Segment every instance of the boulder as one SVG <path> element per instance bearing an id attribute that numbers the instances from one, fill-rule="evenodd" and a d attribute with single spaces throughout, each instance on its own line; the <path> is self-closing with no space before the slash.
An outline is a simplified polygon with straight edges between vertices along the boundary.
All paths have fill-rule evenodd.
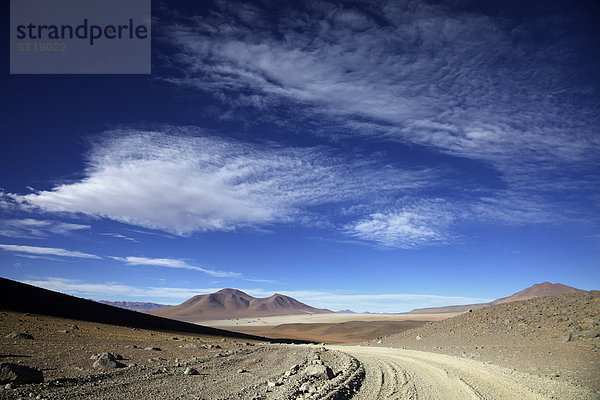
<path id="1" fill-rule="evenodd" d="M 15 339 L 33 339 L 35 338 L 31 335 L 23 333 L 17 332 L 12 332 L 5 336 L 6 338 Z"/>
<path id="2" fill-rule="evenodd" d="M 199 373 L 196 369 L 189 367 L 185 369 L 184 374 L 187 375 L 199 375 Z"/>
<path id="3" fill-rule="evenodd" d="M 44 380 L 42 371 L 30 367 L 9 363 L 0 363 L 0 384 L 19 384 L 38 383 L 42 383 Z"/>
<path id="4" fill-rule="evenodd" d="M 100 353 L 92 356 L 95 361 L 92 366 L 95 368 L 109 369 L 126 367 L 125 365 L 117 361 L 122 359 L 121 355 L 110 353 Z"/>
<path id="5" fill-rule="evenodd" d="M 310 365 L 304 370 L 304 374 L 309 377 L 313 377 L 319 379 L 326 379 L 328 380 L 333 378 L 334 374 L 330 367 L 323 365 Z"/>

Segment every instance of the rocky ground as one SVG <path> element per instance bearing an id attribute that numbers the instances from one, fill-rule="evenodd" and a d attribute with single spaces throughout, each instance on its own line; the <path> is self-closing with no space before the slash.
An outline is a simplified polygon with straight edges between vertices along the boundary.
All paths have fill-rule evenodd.
<path id="1" fill-rule="evenodd" d="M 0 399 L 36 398 L 48 399 L 349 399 L 356 393 L 358 399 L 416 398 L 423 399 L 576 399 L 600 399 L 600 291 L 540 298 L 488 307 L 355 346 L 281 345 L 262 341 L 148 330 L 14 312 L 0 312 Z M 29 375 L 34 382 L 42 373 L 44 381 L 39 383 L 22 383 L 17 378 Z M 33 367 L 30 371 L 18 371 L 23 366 Z"/>
<path id="2" fill-rule="evenodd" d="M 600 290 L 577 294 L 552 297 L 545 297 L 499 305 L 465 313 L 450 319 L 429 323 L 421 327 L 398 334 L 369 341 L 368 346 L 392 347 L 447 354 L 491 363 L 559 381 L 566 381 L 589 388 L 600 395 Z"/>
<path id="3" fill-rule="evenodd" d="M 0 399 L 36 398 L 45 399 L 227 399 L 348 398 L 360 380 L 361 368 L 354 358 L 340 352 L 330 351 L 318 346 L 269 344 L 265 342 L 239 340 L 144 330 L 12 312 L 1 312 L 0 349 L 2 368 L 0 380 L 7 379 L 9 364 L 29 366 L 43 372 L 44 383 L 19 384 L 3 382 L 0 392 Z"/>

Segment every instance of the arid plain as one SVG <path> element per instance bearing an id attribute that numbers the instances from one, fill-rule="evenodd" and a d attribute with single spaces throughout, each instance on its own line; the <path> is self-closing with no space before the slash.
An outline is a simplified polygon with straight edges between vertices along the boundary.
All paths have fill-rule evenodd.
<path id="1" fill-rule="evenodd" d="M 569 290 L 546 283 L 526 289 L 515 301 L 501 302 L 458 314 L 452 313 L 362 314 L 344 314 L 327 312 L 206 320 L 213 328 L 143 314 L 3 280 L 3 299 L 0 330 L 0 351 L 2 362 L 0 398 L 79 399 L 361 399 L 598 399 L 600 395 L 599 373 L 600 329 L 600 292 Z M 246 332 L 269 333 L 271 338 L 290 334 L 291 340 L 279 340 L 216 329 L 217 325 Z M 358 337 L 378 334 L 383 330 L 391 330 L 388 334 L 357 343 Z M 20 376 L 20 367 L 37 372 L 40 376 L 31 375 Z M 560 295 L 538 297 L 547 290 L 558 291 Z M 28 296 L 21 301 L 9 295 L 18 293 Z M 38 313 L 28 311 L 33 305 L 38 305 Z M 240 293 L 226 292 L 226 299 Z M 303 342 L 299 338 L 323 344 Z M 222 293 L 211 298 L 223 299 Z M 282 303 L 280 299 L 268 303 Z"/>

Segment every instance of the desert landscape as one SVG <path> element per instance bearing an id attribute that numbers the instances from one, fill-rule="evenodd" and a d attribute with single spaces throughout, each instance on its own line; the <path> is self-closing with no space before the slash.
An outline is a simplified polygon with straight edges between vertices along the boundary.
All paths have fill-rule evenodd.
<path id="1" fill-rule="evenodd" d="M 552 0 L 508 1 L 446 0 L 4 0 L 4 53 L 0 76 L 3 97 L 0 124 L 0 400 L 600 400 L 600 2 Z"/>
<path id="2" fill-rule="evenodd" d="M 203 321 L 213 327 L 166 319 L 73 297 L 3 279 L 2 290 L 0 345 L 2 388 L 0 398 L 85 399 L 333 399 L 598 399 L 600 395 L 600 291 L 589 292 L 550 283 L 539 284 L 477 310 L 428 313 L 423 311 L 400 314 L 364 314 L 334 313 L 323 309 L 311 315 L 302 303 L 290 300 L 274 302 L 281 313 L 262 307 L 262 316 L 248 317 L 253 311 L 237 302 L 242 292 L 225 290 L 213 295 L 209 312 L 198 314 L 213 317 L 219 314 L 215 309 L 235 308 L 235 317 Z M 212 295 L 204 295 L 182 304 L 196 303 Z M 167 307 L 163 313 L 181 308 Z M 189 311 L 185 319 L 195 319 Z M 384 330 L 389 334 L 373 337 Z"/>

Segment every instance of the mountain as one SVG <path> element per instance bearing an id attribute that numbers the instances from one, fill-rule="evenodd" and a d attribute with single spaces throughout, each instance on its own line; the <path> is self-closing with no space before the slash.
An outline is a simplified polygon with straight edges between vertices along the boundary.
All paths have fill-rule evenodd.
<path id="1" fill-rule="evenodd" d="M 548 282 L 544 282 L 532 286 L 510 296 L 500 298 L 488 303 L 481 303 L 462 305 L 439 307 L 431 307 L 411 310 L 409 313 L 420 314 L 445 313 L 459 313 L 471 310 L 476 310 L 494 305 L 508 303 L 516 301 L 527 300 L 532 298 L 550 296 L 558 296 L 567 294 L 580 293 L 586 291 L 558 283 L 554 284 Z"/>
<path id="2" fill-rule="evenodd" d="M 79 298 L 3 278 L 0 278 L 0 310 L 6 310 L 100 323 L 134 328 L 178 332 L 194 333 L 201 335 L 212 335 L 222 337 L 230 337 L 262 340 L 266 338 L 249 335 L 168 319 L 102 304 L 95 301 Z"/>
<path id="3" fill-rule="evenodd" d="M 314 308 L 285 295 L 275 294 L 266 298 L 256 298 L 236 289 L 224 289 L 215 293 L 195 296 L 176 306 L 168 306 L 149 312 L 150 314 L 184 321 L 193 322 L 208 320 L 238 318 L 250 318 L 282 315 L 328 313 L 333 311 Z"/>
<path id="4" fill-rule="evenodd" d="M 537 284 L 507 297 L 500 298 L 491 302 L 492 305 L 507 303 L 516 301 L 527 300 L 532 298 L 550 296 L 555 296 L 585 292 L 584 290 L 578 289 L 558 283 L 554 284 L 547 282 L 542 282 L 544 283 Z"/>
<path id="5" fill-rule="evenodd" d="M 167 305 L 147 302 L 140 302 L 118 301 L 112 301 L 100 300 L 97 302 L 129 310 L 141 312 L 146 312 L 158 309 L 166 306 Z"/>

